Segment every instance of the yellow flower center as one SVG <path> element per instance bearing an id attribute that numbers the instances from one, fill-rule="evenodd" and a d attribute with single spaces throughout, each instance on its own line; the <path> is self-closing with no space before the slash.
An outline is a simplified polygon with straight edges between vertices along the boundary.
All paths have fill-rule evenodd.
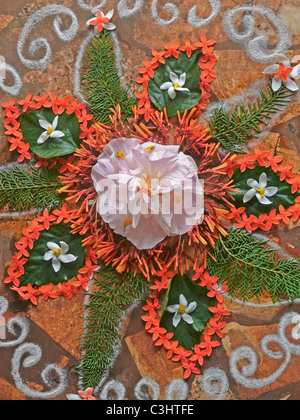
<path id="1" fill-rule="evenodd" d="M 179 305 L 178 314 L 184 314 L 186 310 L 186 308 L 182 305 L 181 304 Z"/>
<path id="2" fill-rule="evenodd" d="M 60 249 L 54 249 L 52 250 L 56 257 L 58 258 L 59 257 L 61 253 Z"/>
<path id="3" fill-rule="evenodd" d="M 141 185 L 143 189 L 143 190 L 147 190 L 147 193 L 150 194 L 151 192 L 151 181 L 150 177 L 146 177 L 141 183 Z"/>
<path id="4" fill-rule="evenodd" d="M 176 89 L 180 87 L 180 84 L 176 83 L 173 83 L 174 90 L 175 89 Z"/>
<path id="5" fill-rule="evenodd" d="M 122 159 L 123 161 L 125 158 L 123 151 L 121 151 L 117 153 L 116 156 L 117 157 Z"/>
<path id="6" fill-rule="evenodd" d="M 259 188 L 256 190 L 259 195 L 260 193 L 260 195 L 262 199 L 265 195 L 265 189 L 261 188 Z"/>
<path id="7" fill-rule="evenodd" d="M 132 221 L 129 219 L 125 217 L 124 220 L 124 229 L 128 226 L 132 224 Z"/>
<path id="8" fill-rule="evenodd" d="M 50 125 L 47 131 L 47 135 L 51 135 L 53 133 L 53 129 Z"/>

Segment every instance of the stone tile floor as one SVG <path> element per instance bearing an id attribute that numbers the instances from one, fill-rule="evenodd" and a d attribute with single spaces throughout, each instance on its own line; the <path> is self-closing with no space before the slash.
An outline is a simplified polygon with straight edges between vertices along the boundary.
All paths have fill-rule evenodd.
<path id="1" fill-rule="evenodd" d="M 236 1 L 222 0 L 220 9 L 212 9 L 208 1 L 201 2 L 198 13 L 203 18 L 211 17 L 210 22 L 200 28 L 193 27 L 187 20 L 189 10 L 199 2 L 195 0 L 173 0 L 180 14 L 178 21 L 166 26 L 158 25 L 155 11 L 161 19 L 170 19 L 170 12 L 162 10 L 166 2 L 158 2 L 156 12 L 151 1 L 134 3 L 144 5 L 133 17 L 125 17 L 126 3 L 133 7 L 134 2 L 108 0 L 105 11 L 116 8 L 115 20 L 120 47 L 120 56 L 125 82 L 132 87 L 138 71 L 144 59 L 151 57 L 151 49 L 162 49 L 164 41 L 170 43 L 188 40 L 197 41 L 202 31 L 207 37 L 217 39 L 216 53 L 218 60 L 216 70 L 218 77 L 213 84 L 212 102 L 233 99 L 225 102 L 230 105 L 254 96 L 256 87 L 266 82 L 262 72 L 266 65 L 262 60 L 255 61 L 250 58 L 245 44 L 237 43 L 229 35 L 230 28 L 226 24 L 226 13 L 239 5 Z M 300 399 L 300 360 L 296 352 L 283 351 L 282 358 L 273 359 L 261 349 L 262 339 L 270 334 L 277 335 L 285 315 L 292 312 L 299 313 L 299 303 L 271 306 L 266 295 L 260 302 L 252 302 L 248 307 L 236 301 L 226 300 L 226 308 L 232 312 L 222 344 L 205 363 L 202 374 L 189 379 L 189 399 L 213 399 L 205 385 L 205 372 L 212 368 L 222 373 L 223 398 L 235 400 L 262 399 L 281 400 Z M 68 42 L 58 39 L 53 27 L 54 16 L 49 16 L 28 27 L 24 36 L 25 26 L 31 16 L 53 3 L 48 0 L 15 0 L 11 2 L 0 1 L 0 53 L 11 67 L 6 82 L 9 86 L 14 85 L 14 72 L 20 80 L 17 98 L 23 98 L 29 92 L 39 95 L 52 90 L 59 96 L 74 95 L 74 79 L 79 48 L 86 36 L 85 22 L 91 17 L 86 4 L 95 5 L 99 2 L 63 0 L 59 3 L 72 10 L 78 18 L 79 27 L 73 40 Z M 80 348 L 75 340 L 80 334 L 84 295 L 75 296 L 71 301 L 60 299 L 34 306 L 19 300 L 8 287 L 0 283 L 0 294 L 9 301 L 9 307 L 5 315 L 7 321 L 17 315 L 30 320 L 30 330 L 25 342 L 37 343 L 42 351 L 42 359 L 32 367 L 20 366 L 21 387 L 13 370 L 11 359 L 15 356 L 16 346 L 0 348 L 0 400 L 38 399 L 24 385 L 34 391 L 43 392 L 47 390 L 40 376 L 45 364 L 56 363 L 67 370 L 69 384 L 64 392 L 55 398 L 64 400 L 67 393 L 77 393 L 77 377 L 73 371 L 80 358 Z M 159 384 L 161 389 L 160 399 L 164 399 L 164 388 L 173 378 L 182 378 L 182 369 L 166 359 L 165 352 L 154 347 L 149 336 L 145 333 L 141 319 L 142 303 L 130 315 L 125 326 L 121 352 L 110 374 L 110 378 L 120 381 L 126 388 L 126 398 L 135 400 L 134 387 L 142 377 L 149 376 Z M 290 57 L 300 54 L 300 0 L 241 1 L 240 6 L 256 7 L 254 28 L 247 41 L 262 35 L 267 35 L 269 52 L 284 39 L 283 28 L 266 12 L 266 7 L 270 8 L 291 33 L 287 54 Z M 259 143 L 261 148 L 283 156 L 285 164 L 294 163 L 296 172 L 300 170 L 300 103 L 298 94 L 294 98 L 290 107 L 271 122 L 259 139 L 253 139 L 252 145 Z M 13 253 L 14 242 L 18 240 L 23 228 L 33 217 L 29 215 L 13 215 L 7 214 L 0 217 L 0 278 L 4 278 L 6 269 Z M 294 257 L 300 257 L 300 223 L 274 230 L 268 234 L 269 238 L 285 252 Z M 233 375 L 232 356 L 242 345 L 252 348 L 257 358 L 257 364 L 250 381 L 245 374 L 238 382 Z M 29 49 L 30 41 L 42 36 L 46 38 L 52 51 L 51 61 L 46 69 L 36 69 Z M 0 158 L 1 169 L 16 161 L 16 155 L 10 152 L 1 126 Z M 0 87 L 0 101 L 8 101 L 14 94 Z M 70 28 L 70 17 L 62 16 L 61 30 Z M 236 14 L 235 31 L 243 31 L 240 14 Z M 46 50 L 40 49 L 35 58 L 42 59 Z M 279 351 L 279 344 L 269 345 L 273 351 Z M 283 336 L 279 334 L 279 343 L 283 343 Z M 290 329 L 285 332 L 290 338 Z M 207 113 L 201 118 L 206 121 Z M 244 365 L 238 362 L 239 369 Z"/>

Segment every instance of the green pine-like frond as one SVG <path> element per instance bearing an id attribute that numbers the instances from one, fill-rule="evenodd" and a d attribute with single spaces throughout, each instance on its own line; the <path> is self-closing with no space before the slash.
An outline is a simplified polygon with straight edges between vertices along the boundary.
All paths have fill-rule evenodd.
<path id="1" fill-rule="evenodd" d="M 95 120 L 104 124 L 110 124 L 111 109 L 115 109 L 120 104 L 122 113 L 125 119 L 129 117 L 132 113 L 132 108 L 136 103 L 135 98 L 130 97 L 127 90 L 121 85 L 120 76 L 116 67 L 116 58 L 112 39 L 109 31 L 105 30 L 101 32 L 99 37 L 95 37 L 91 45 L 87 50 L 86 55 L 86 59 L 84 63 L 86 70 L 82 77 L 83 85 L 82 92 L 88 103 Z"/>
<path id="2" fill-rule="evenodd" d="M 0 209 L 8 208 L 9 211 L 26 211 L 30 209 L 34 209 L 41 210 L 47 208 L 50 210 L 57 207 L 61 202 L 61 197 L 57 191 L 61 186 L 61 184 L 56 173 L 45 168 L 40 169 L 34 168 L 28 170 L 15 166 L 12 171 L 8 170 L 0 172 Z"/>
<path id="3" fill-rule="evenodd" d="M 273 91 L 271 85 L 269 85 L 267 91 L 261 90 L 259 96 L 255 102 L 247 104 L 249 106 L 238 105 L 230 116 L 221 108 L 217 110 L 210 121 L 210 132 L 214 141 L 219 142 L 224 149 L 234 152 L 241 153 L 245 153 L 243 145 L 247 144 L 250 138 L 260 133 L 263 127 L 267 125 L 269 121 L 276 112 L 280 111 L 289 103 L 289 99 L 292 93 L 283 86 L 276 92 Z"/>
<path id="4" fill-rule="evenodd" d="M 131 274 L 119 274 L 112 268 L 106 267 L 102 267 L 100 271 L 94 278 L 93 290 L 90 296 L 90 300 L 87 309 L 88 314 L 85 320 L 85 333 L 81 336 L 83 355 L 80 366 L 84 388 L 93 387 L 98 384 L 101 377 L 111 364 L 114 350 L 120 345 L 121 339 L 120 321 L 126 313 L 125 311 L 126 307 L 138 299 L 146 298 L 150 291 L 148 282 L 143 276 L 139 275 L 135 277 Z"/>
<path id="5" fill-rule="evenodd" d="M 279 301 L 283 298 L 293 300 L 300 297 L 300 269 L 299 260 L 291 259 L 279 259 L 275 250 L 268 247 L 265 242 L 256 240 L 248 233 L 244 231 L 231 229 L 227 238 L 221 238 L 216 244 L 216 248 L 210 252 L 214 259 L 209 259 L 207 267 L 208 271 L 211 275 L 219 277 L 221 282 L 228 287 L 228 293 L 233 297 L 246 301 L 259 296 L 266 292 L 270 294 L 273 302 Z"/>

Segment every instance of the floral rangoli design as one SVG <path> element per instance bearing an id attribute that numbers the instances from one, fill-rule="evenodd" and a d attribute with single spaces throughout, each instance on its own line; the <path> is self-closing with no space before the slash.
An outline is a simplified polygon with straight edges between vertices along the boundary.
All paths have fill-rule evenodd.
<path id="1" fill-rule="evenodd" d="M 200 372 L 206 360 L 220 343 L 229 313 L 224 307 L 223 296 L 224 292 L 245 301 L 268 291 L 274 304 L 284 298 L 292 300 L 300 296 L 299 262 L 288 259 L 276 259 L 273 250 L 250 235 L 255 231 L 270 231 L 275 225 L 296 223 L 300 216 L 300 175 L 295 174 L 292 164 L 282 165 L 282 158 L 248 145 L 248 140 L 259 132 L 275 111 L 285 106 L 299 88 L 300 66 L 297 59 L 278 55 L 278 62 L 265 68 L 266 85 L 256 102 L 237 107 L 233 114 L 227 114 L 223 108 L 218 109 L 206 124 L 199 124 L 198 119 L 211 98 L 211 87 L 216 77 L 214 47 L 217 41 L 208 39 L 203 35 L 195 42 L 163 43 L 161 51 L 153 50 L 151 60 L 145 58 L 131 95 L 121 84 L 112 50 L 111 32 L 115 30 L 113 9 L 107 13 L 96 7 L 86 27 L 94 32 L 94 38 L 87 50 L 82 86 L 87 104 L 69 96 L 59 99 L 53 91 L 40 97 L 30 93 L 22 100 L 3 103 L 5 132 L 11 151 L 18 151 L 19 163 L 30 162 L 31 169 L 15 169 L 0 174 L 0 206 L 11 211 L 33 208 L 39 212 L 30 226 L 24 226 L 23 235 L 15 245 L 16 250 L 3 282 L 19 296 L 37 306 L 40 300 L 64 298 L 68 300 L 82 292 L 91 293 L 86 334 L 82 336 L 83 359 L 81 363 L 83 387 L 69 399 L 94 400 L 93 390 L 106 368 L 118 335 L 113 326 L 121 308 L 139 298 L 144 300 L 142 321 L 155 346 L 165 348 L 166 358 L 182 365 L 185 379 Z M 253 277 L 244 288 L 247 275 L 253 273 Z M 113 96 L 115 106 L 106 105 Z M 22 194 L 15 193 L 15 189 L 22 189 Z"/>

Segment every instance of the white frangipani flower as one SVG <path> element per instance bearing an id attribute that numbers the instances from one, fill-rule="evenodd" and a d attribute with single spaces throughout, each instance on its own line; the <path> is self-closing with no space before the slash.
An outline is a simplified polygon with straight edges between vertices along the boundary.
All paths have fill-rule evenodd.
<path id="1" fill-rule="evenodd" d="M 170 73 L 170 81 L 162 84 L 160 87 L 161 90 L 168 90 L 168 95 L 173 101 L 176 97 L 176 91 L 184 91 L 189 92 L 191 91 L 187 88 L 182 87 L 185 85 L 186 81 L 186 73 L 181 74 L 179 78 L 175 73 L 171 72 Z"/>
<path id="2" fill-rule="evenodd" d="M 45 130 L 38 139 L 36 143 L 40 145 L 44 143 L 50 138 L 60 138 L 65 136 L 65 135 L 62 131 L 56 130 L 56 129 L 58 125 L 58 116 L 56 116 L 53 121 L 52 124 L 46 120 L 40 119 L 39 121 L 39 125 Z"/>
<path id="3" fill-rule="evenodd" d="M 116 29 L 116 25 L 110 22 L 114 14 L 114 9 L 110 10 L 106 15 L 98 8 L 100 7 L 95 7 L 97 8 L 92 9 L 92 13 L 97 17 L 92 18 L 87 21 L 87 26 L 91 26 L 90 25 L 94 26 L 94 34 L 99 37 L 99 36 L 103 29 L 105 29 L 111 31 L 115 29 Z"/>
<path id="4" fill-rule="evenodd" d="M 193 320 L 191 316 L 189 314 L 193 312 L 196 308 L 197 307 L 197 303 L 196 302 L 192 302 L 188 305 L 187 301 L 184 295 L 182 293 L 179 298 L 179 304 L 178 304 L 167 306 L 166 310 L 171 313 L 175 314 L 173 318 L 173 326 L 176 328 L 180 322 L 182 318 L 182 320 L 189 324 L 193 324 Z"/>
<path id="5" fill-rule="evenodd" d="M 281 87 L 283 83 L 288 90 L 295 91 L 299 90 L 298 85 L 291 79 L 298 80 L 300 73 L 300 63 L 294 67 L 291 65 L 297 63 L 297 58 L 299 57 L 294 57 L 291 64 L 290 60 L 284 55 L 278 55 L 278 61 L 280 64 L 271 65 L 266 68 L 263 73 L 265 74 L 274 75 L 272 82 L 272 88 L 274 92 L 277 92 Z"/>
<path id="6" fill-rule="evenodd" d="M 49 261 L 52 260 L 52 266 L 54 270 L 56 273 L 60 271 L 61 267 L 61 263 L 68 264 L 66 263 L 71 263 L 77 260 L 78 257 L 71 254 L 67 254 L 69 250 L 69 246 L 64 242 L 60 240 L 60 246 L 53 242 L 48 242 L 47 245 L 48 249 L 49 247 L 49 251 L 45 253 L 44 258 L 45 261 Z"/>
<path id="7" fill-rule="evenodd" d="M 252 188 L 244 195 L 243 202 L 246 203 L 252 200 L 252 198 L 256 196 L 257 200 L 262 204 L 265 205 L 269 205 L 273 203 L 266 197 L 271 197 L 275 195 L 278 191 L 278 187 L 267 187 L 267 177 L 266 173 L 262 173 L 259 179 L 259 182 L 253 179 L 249 179 L 247 182 L 248 186 Z"/>

